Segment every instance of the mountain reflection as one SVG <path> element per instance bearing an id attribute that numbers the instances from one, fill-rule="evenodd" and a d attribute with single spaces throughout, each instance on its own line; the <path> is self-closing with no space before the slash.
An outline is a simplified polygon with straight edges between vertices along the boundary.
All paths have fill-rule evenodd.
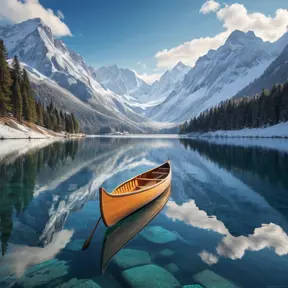
<path id="1" fill-rule="evenodd" d="M 267 202 L 287 219 L 288 219 L 288 199 L 287 195 L 288 185 L 288 158 L 288 154 L 278 150 L 253 146 L 244 147 L 225 144 L 224 140 L 220 141 L 221 145 L 208 142 L 208 141 L 181 139 L 180 142 L 186 147 L 184 148 L 199 152 L 201 156 L 207 157 L 211 161 L 232 174 L 236 178 L 240 180 L 249 187 L 264 197 Z M 284 146 L 288 143 L 279 143 L 278 146 Z M 277 147 L 277 140 L 274 140 L 276 145 Z M 232 143 L 237 144 L 237 140 Z M 254 141 L 257 145 L 257 140 Z"/>
<path id="2" fill-rule="evenodd" d="M 156 164 L 146 158 L 147 152 L 142 148 L 170 146 L 167 142 L 159 140 L 151 141 L 140 139 L 96 138 L 83 141 L 64 141 L 56 142 L 42 149 L 32 151 L 11 161 L 7 159 L 0 162 L 0 228 L 2 255 L 6 252 L 9 242 L 20 245 L 24 243 L 30 246 L 47 245 L 53 240 L 54 234 L 63 229 L 70 213 L 80 210 L 87 201 L 97 199 L 99 186 L 109 179 L 115 177 L 110 183 L 119 182 L 121 177 L 126 177 L 124 171 L 131 173 L 140 167 L 150 167 Z M 12 214 L 16 210 L 16 219 Z M 25 230 L 25 237 L 22 236 Z"/>
<path id="3" fill-rule="evenodd" d="M 13 212 L 15 209 L 18 219 L 21 215 L 27 208 L 33 197 L 36 181 L 37 173 L 46 166 L 55 169 L 60 160 L 63 166 L 68 157 L 74 158 L 77 152 L 78 141 L 68 142 L 57 142 L 40 150 L 31 151 L 25 155 L 21 155 L 12 161 L 9 159 L 3 159 L 0 163 L 0 221 L 1 245 L 2 255 L 4 255 L 7 249 L 9 240 L 13 227 Z"/>
<path id="4" fill-rule="evenodd" d="M 225 225 L 214 216 L 208 216 L 206 212 L 199 209 L 196 205 L 194 200 L 191 201 L 178 206 L 175 202 L 171 201 L 167 202 L 167 209 L 165 213 L 167 217 L 172 219 L 173 221 L 178 220 L 183 222 L 191 226 L 215 232 L 224 235 L 224 236 L 216 247 L 218 256 L 214 255 L 205 251 L 200 252 L 199 255 L 203 261 L 210 265 L 218 262 L 217 257 L 220 256 L 232 259 L 241 259 L 244 255 L 246 251 L 258 251 L 267 248 L 272 248 L 278 256 L 282 256 L 288 254 L 288 236 L 281 227 L 273 223 L 267 224 L 263 224 L 261 228 L 256 228 L 252 234 L 247 236 L 240 236 L 236 237 L 230 234 L 229 230 L 225 226 Z"/>

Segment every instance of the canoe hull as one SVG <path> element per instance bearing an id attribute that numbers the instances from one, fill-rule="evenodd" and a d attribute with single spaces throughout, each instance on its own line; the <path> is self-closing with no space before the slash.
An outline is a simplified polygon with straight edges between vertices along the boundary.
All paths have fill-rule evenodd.
<path id="1" fill-rule="evenodd" d="M 171 186 L 167 186 L 169 187 L 154 201 L 150 203 L 132 215 L 124 219 L 112 227 L 108 228 L 105 235 L 102 246 L 102 255 L 101 259 L 102 273 L 103 274 L 109 262 L 118 251 L 122 248 L 132 239 L 154 219 L 163 208 L 166 204 L 171 194 Z"/>
<path id="2" fill-rule="evenodd" d="M 124 218 L 146 205 L 158 197 L 167 189 L 171 182 L 172 173 L 171 172 L 171 166 L 169 173 L 165 179 L 160 183 L 140 192 L 134 193 L 130 193 L 123 195 L 115 195 L 107 193 L 104 188 L 100 188 L 100 207 L 101 211 L 102 219 L 105 225 L 109 227 L 115 224 Z"/>

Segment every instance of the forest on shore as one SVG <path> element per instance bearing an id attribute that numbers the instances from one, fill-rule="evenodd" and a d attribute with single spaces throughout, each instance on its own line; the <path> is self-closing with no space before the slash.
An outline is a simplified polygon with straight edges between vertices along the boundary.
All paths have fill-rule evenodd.
<path id="1" fill-rule="evenodd" d="M 209 109 L 203 112 L 197 117 L 195 117 L 180 126 L 180 134 L 183 134 L 197 132 L 205 132 L 221 130 L 238 130 L 246 128 L 256 128 L 272 126 L 282 122 L 288 122 L 288 81 L 284 85 L 276 84 L 273 87 L 270 91 L 263 89 L 261 93 L 251 97 L 245 97 L 238 99 L 233 98 L 222 102 L 217 106 Z"/>
<path id="2" fill-rule="evenodd" d="M 57 132 L 65 131 L 69 133 L 80 133 L 80 127 L 79 122 L 75 117 L 73 113 L 68 113 L 64 111 L 57 109 L 52 102 L 45 106 L 40 100 L 41 99 L 36 100 L 29 79 L 27 71 L 21 68 L 17 55 L 14 57 L 12 63 L 12 68 L 9 67 L 7 60 L 8 53 L 3 40 L 0 39 L 0 117 L 12 116 L 20 122 L 27 121 Z"/>

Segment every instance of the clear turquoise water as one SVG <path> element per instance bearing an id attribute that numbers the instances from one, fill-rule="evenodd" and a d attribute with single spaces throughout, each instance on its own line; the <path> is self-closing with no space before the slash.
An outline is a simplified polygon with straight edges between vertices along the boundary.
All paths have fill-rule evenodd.
<path id="1" fill-rule="evenodd" d="M 219 140 L 217 144 L 192 140 L 165 139 L 94 138 L 78 141 L 58 142 L 38 150 L 31 150 L 23 156 L 9 155 L 0 161 L 0 227 L 2 258 L 0 255 L 0 287 L 179 287 L 200 284 L 194 287 L 288 287 L 288 224 L 288 154 L 277 150 L 252 146 L 243 147 L 228 144 Z M 147 226 L 114 255 L 102 275 L 103 251 L 113 252 L 105 240 L 111 233 L 101 222 L 87 251 L 81 251 L 81 246 L 90 233 L 100 215 L 97 189 L 102 186 L 109 191 L 125 180 L 163 162 L 170 158 L 173 171 L 171 194 L 166 205 Z M 123 222 L 128 236 L 139 219 L 154 209 L 152 204 Z"/>

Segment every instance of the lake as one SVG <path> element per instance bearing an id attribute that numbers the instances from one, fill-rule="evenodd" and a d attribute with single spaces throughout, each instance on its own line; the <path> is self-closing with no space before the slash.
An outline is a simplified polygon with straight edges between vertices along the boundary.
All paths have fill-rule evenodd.
<path id="1" fill-rule="evenodd" d="M 63 142 L 42 143 L 41 148 L 31 142 L 24 144 L 29 148 L 2 154 L 0 162 L 0 228 L 2 257 L 0 254 L 0 287 L 93 287 L 98 288 L 119 287 L 186 287 L 241 287 L 288 287 L 288 150 L 288 141 L 282 140 L 215 139 L 206 141 L 186 139 L 102 137 Z M 123 221 L 115 228 L 107 229 L 101 221 L 88 249 L 81 252 L 82 245 L 92 230 L 100 214 L 98 196 L 100 185 L 109 191 L 122 182 L 167 160 L 171 159 L 172 177 L 171 191 Z M 0 143 L 0 150 L 7 151 L 7 141 Z"/>

